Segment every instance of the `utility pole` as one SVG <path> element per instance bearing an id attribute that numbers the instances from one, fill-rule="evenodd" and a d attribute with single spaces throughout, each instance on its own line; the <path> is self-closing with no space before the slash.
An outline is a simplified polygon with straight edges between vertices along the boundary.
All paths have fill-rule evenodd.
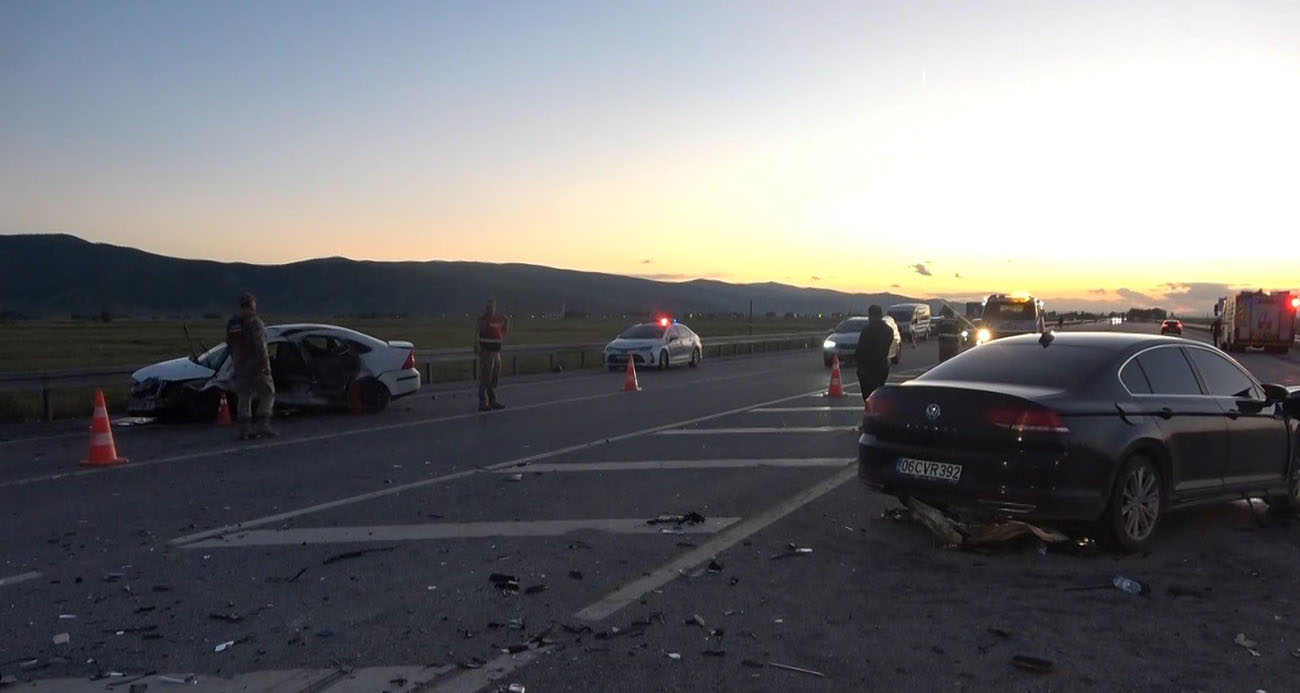
<path id="1" fill-rule="evenodd" d="M 749 304 L 749 335 L 752 336 L 753 334 L 753 301 L 754 300 L 750 299 Z"/>

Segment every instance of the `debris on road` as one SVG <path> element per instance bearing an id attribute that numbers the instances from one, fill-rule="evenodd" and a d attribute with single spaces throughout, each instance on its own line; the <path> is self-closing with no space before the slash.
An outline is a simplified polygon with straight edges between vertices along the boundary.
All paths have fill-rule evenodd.
<path id="1" fill-rule="evenodd" d="M 321 638 L 328 638 L 332 637 L 335 633 L 331 629 L 327 628 L 323 628 L 317 632 L 317 636 Z"/>
<path id="2" fill-rule="evenodd" d="M 698 626 L 702 628 L 706 627 L 705 621 L 697 614 L 696 614 L 685 620 L 685 625 L 691 625 Z"/>
<path id="3" fill-rule="evenodd" d="M 58 645 L 62 645 L 70 643 L 70 637 L 69 633 L 60 633 L 53 636 L 53 644 Z"/>
<path id="4" fill-rule="evenodd" d="M 592 626 L 584 624 L 577 626 L 565 623 L 558 624 L 567 632 L 574 635 L 579 635 L 593 632 Z"/>
<path id="5" fill-rule="evenodd" d="M 727 651 L 719 649 L 710 649 L 702 651 L 703 656 L 714 657 L 725 657 Z"/>
<path id="6" fill-rule="evenodd" d="M 745 659 L 742 661 L 742 665 L 751 668 L 764 668 L 763 664 L 754 660 L 749 659 Z"/>
<path id="7" fill-rule="evenodd" d="M 1145 584 L 1137 580 L 1121 575 L 1116 575 L 1112 580 L 1113 587 L 1132 595 L 1144 595 L 1149 593 L 1149 587 Z"/>
<path id="8" fill-rule="evenodd" d="M 61 620 L 72 620 L 77 618 L 76 614 L 60 614 L 58 618 Z"/>
<path id="9" fill-rule="evenodd" d="M 12 675 L 5 675 L 2 677 L 0 677 L 0 687 L 4 687 L 17 684 L 19 682 L 16 676 Z"/>
<path id="10" fill-rule="evenodd" d="M 671 652 L 667 655 L 670 660 L 677 661 L 681 659 L 681 655 L 675 652 Z"/>
<path id="11" fill-rule="evenodd" d="M 506 690 L 509 693 L 526 693 L 526 689 L 523 684 L 515 683 L 511 683 Z"/>
<path id="12" fill-rule="evenodd" d="M 1015 655 L 1012 659 L 1013 666 L 1022 670 L 1037 673 L 1044 674 L 1051 673 L 1054 667 L 1053 663 L 1049 660 L 1027 655 Z"/>
<path id="13" fill-rule="evenodd" d="M 497 573 L 492 573 L 489 577 L 489 581 L 499 590 L 505 592 L 518 592 L 522 590 L 518 579 L 514 576 Z"/>
<path id="14" fill-rule="evenodd" d="M 306 573 L 308 569 L 307 567 L 302 567 L 296 574 L 289 578 L 285 578 L 273 576 L 265 578 L 265 582 L 270 583 L 292 583 L 297 581 L 302 575 Z"/>
<path id="15" fill-rule="evenodd" d="M 524 594 L 529 595 L 537 594 L 545 591 L 549 588 L 545 583 L 541 583 L 530 586 L 524 590 Z"/>
<path id="16" fill-rule="evenodd" d="M 1032 535 L 1045 543 L 1068 543 L 1069 538 L 1058 531 L 1041 527 L 1024 522 L 1012 520 L 988 523 L 975 521 L 960 521 L 915 498 L 908 498 L 907 505 L 913 518 L 943 542 L 945 547 L 961 547 L 1005 543 L 1021 537 Z"/>
<path id="17" fill-rule="evenodd" d="M 1002 628 L 991 627 L 986 629 L 986 631 L 1001 638 L 1006 639 L 1010 638 L 1012 635 L 1012 633 Z"/>
<path id="18" fill-rule="evenodd" d="M 212 620 L 222 621 L 228 623 L 239 623 L 243 621 L 244 617 L 234 613 L 228 614 L 210 613 L 208 617 Z"/>
<path id="19" fill-rule="evenodd" d="M 776 555 L 772 557 L 772 560 L 803 556 L 813 553 L 813 549 L 809 547 L 800 547 L 792 543 L 787 545 L 787 551 L 781 554 Z"/>
<path id="20" fill-rule="evenodd" d="M 216 646 L 214 651 L 218 653 L 223 652 L 232 647 L 236 644 L 236 641 L 226 641 Z"/>
<path id="21" fill-rule="evenodd" d="M 191 673 L 183 679 L 169 676 L 158 676 L 158 681 L 169 684 L 192 685 L 197 685 L 197 677 Z"/>
<path id="22" fill-rule="evenodd" d="M 1233 641 L 1238 645 L 1247 650 L 1253 657 L 1260 657 L 1261 653 L 1256 650 L 1257 644 L 1256 642 L 1248 638 L 1242 633 L 1238 633 Z"/>
<path id="23" fill-rule="evenodd" d="M 572 579 L 579 580 L 583 580 L 583 573 L 579 571 L 575 570 L 571 570 L 568 575 Z"/>
<path id="24" fill-rule="evenodd" d="M 369 554 L 395 551 L 398 546 L 392 546 L 388 547 L 370 548 L 337 554 L 326 558 L 321 565 L 327 565 L 344 560 L 352 559 L 364 556 Z"/>
<path id="25" fill-rule="evenodd" d="M 724 566 L 715 559 L 710 561 L 707 567 L 707 571 L 717 573 L 724 571 Z"/>
<path id="26" fill-rule="evenodd" d="M 820 672 L 799 667 L 773 662 L 768 662 L 768 666 L 774 668 L 800 673 L 820 678 L 825 678 L 824 674 Z"/>
<path id="27" fill-rule="evenodd" d="M 463 669 L 470 670 L 482 669 L 486 663 L 482 660 L 474 657 L 471 657 L 468 661 L 458 662 L 458 666 Z"/>
<path id="28" fill-rule="evenodd" d="M 515 473 L 513 474 L 505 475 L 502 480 L 514 482 L 519 482 L 523 480 L 523 473 Z"/>
<path id="29" fill-rule="evenodd" d="M 647 520 L 647 525 L 668 524 L 682 525 L 687 524 L 693 525 L 705 522 L 706 518 L 698 512 L 692 511 L 683 515 L 662 514 L 653 519 Z"/>

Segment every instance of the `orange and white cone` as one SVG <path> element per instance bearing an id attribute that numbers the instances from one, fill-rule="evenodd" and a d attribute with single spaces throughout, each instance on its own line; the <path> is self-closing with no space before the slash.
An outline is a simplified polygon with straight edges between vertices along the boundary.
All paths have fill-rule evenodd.
<path id="1" fill-rule="evenodd" d="M 117 456 L 104 396 L 101 388 L 96 393 L 94 408 L 94 414 L 91 426 L 91 441 L 87 458 L 80 463 L 83 466 L 94 466 L 103 467 L 126 463 L 128 460 Z"/>
<path id="2" fill-rule="evenodd" d="M 833 357 L 828 396 L 835 398 L 843 397 L 844 395 L 840 365 L 838 355 L 834 355 Z"/>
<path id="3" fill-rule="evenodd" d="M 215 423 L 218 425 L 231 425 L 233 421 L 226 394 L 223 390 L 220 395 L 217 415 Z"/>
<path id="4" fill-rule="evenodd" d="M 641 391 L 636 374 L 633 355 L 629 353 L 627 356 L 627 363 L 624 387 L 623 390 L 626 392 L 636 392 Z"/>

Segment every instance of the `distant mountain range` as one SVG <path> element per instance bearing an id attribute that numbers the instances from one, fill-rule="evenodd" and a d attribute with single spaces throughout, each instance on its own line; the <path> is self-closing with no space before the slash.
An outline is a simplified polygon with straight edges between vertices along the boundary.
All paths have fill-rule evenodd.
<path id="1" fill-rule="evenodd" d="M 171 258 L 125 247 L 89 242 L 70 235 L 0 235 L 0 311 L 35 317 L 111 314 L 115 316 L 193 316 L 230 313 L 244 290 L 255 292 L 264 311 L 280 316 L 323 318 L 336 315 L 401 314 L 424 317 L 478 313 L 488 296 L 494 296 L 502 309 L 517 313 L 621 314 L 626 313 L 748 313 L 752 300 L 754 315 L 864 312 L 871 303 L 887 305 L 914 300 L 895 294 L 853 294 L 772 283 L 734 284 L 704 279 L 677 283 L 521 264 L 497 264 L 466 262 L 379 262 L 326 258 L 281 265 L 256 265 Z"/>

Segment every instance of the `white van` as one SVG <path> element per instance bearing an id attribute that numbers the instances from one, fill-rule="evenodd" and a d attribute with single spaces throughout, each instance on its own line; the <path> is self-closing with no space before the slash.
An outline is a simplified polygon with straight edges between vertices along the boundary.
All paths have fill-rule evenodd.
<path id="1" fill-rule="evenodd" d="M 927 340 L 931 329 L 931 310 L 928 304 L 920 303 L 905 303 L 892 306 L 886 311 L 887 315 L 894 319 L 901 334 L 905 337 L 920 340 Z"/>

